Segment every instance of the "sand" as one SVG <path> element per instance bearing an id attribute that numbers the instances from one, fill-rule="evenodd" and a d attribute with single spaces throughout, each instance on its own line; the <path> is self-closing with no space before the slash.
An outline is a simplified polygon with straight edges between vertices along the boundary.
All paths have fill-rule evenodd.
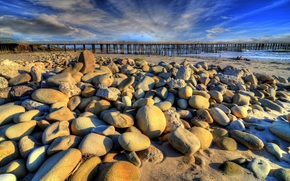
<path id="1" fill-rule="evenodd" d="M 200 150 L 194 155 L 196 159 L 196 164 L 185 164 L 182 160 L 183 155 L 172 147 L 169 143 L 160 144 L 158 140 L 153 140 L 152 143 L 154 145 L 162 151 L 165 157 L 164 161 L 159 164 L 143 163 L 140 168 L 142 175 L 141 181 L 151 181 L 155 180 L 162 181 L 180 180 L 183 181 L 198 180 L 203 177 L 212 180 L 219 181 L 234 180 L 239 181 L 248 180 L 246 181 L 258 180 L 251 171 L 244 167 L 244 173 L 236 176 L 228 176 L 219 170 L 219 165 L 225 161 L 232 160 L 239 158 L 245 158 L 249 161 L 257 156 L 270 162 L 272 170 L 282 167 L 286 168 L 290 168 L 290 156 L 288 152 L 289 142 L 284 141 L 271 133 L 268 129 L 272 122 L 280 119 L 284 119 L 285 114 L 281 114 L 275 111 L 263 112 L 256 111 L 254 114 L 255 117 L 259 118 L 258 123 L 263 125 L 266 129 L 263 131 L 259 131 L 251 127 L 248 131 L 257 136 L 265 143 L 274 140 L 278 141 L 283 152 L 283 157 L 282 161 L 277 161 L 274 156 L 270 154 L 264 149 L 258 151 L 250 150 L 239 144 L 237 151 L 227 151 L 219 149 L 213 142 L 210 148 L 202 150 Z M 148 62 L 156 64 L 161 61 L 168 62 L 181 62 L 186 58 L 189 62 L 194 63 L 202 61 L 206 61 L 209 64 L 219 65 L 222 67 L 229 65 L 236 67 L 238 69 L 247 69 L 253 72 L 265 73 L 270 75 L 281 76 L 287 79 L 290 75 L 290 63 L 280 63 L 268 61 L 268 62 L 225 59 L 200 59 L 188 57 L 171 57 L 147 55 L 107 54 L 95 54 L 95 56 L 100 56 L 116 58 L 143 58 Z M 0 60 L 6 59 L 15 60 L 33 60 L 41 56 L 45 56 L 46 53 L 28 53 L 24 54 L 4 54 L 0 55 Z M 266 179 L 268 181 L 277 180 L 273 175 L 271 171 Z M 290 112 L 290 103 L 283 103 L 286 111 Z M 80 52 L 70 52 L 73 56 L 77 57 Z"/>

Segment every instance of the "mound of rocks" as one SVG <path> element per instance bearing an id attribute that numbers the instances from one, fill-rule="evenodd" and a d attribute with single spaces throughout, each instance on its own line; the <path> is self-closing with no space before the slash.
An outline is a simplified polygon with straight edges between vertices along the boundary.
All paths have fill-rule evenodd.
<path id="1" fill-rule="evenodd" d="M 146 60 L 114 59 L 103 57 L 95 57 L 90 51 L 84 50 L 76 60 L 64 54 L 41 57 L 37 60 L 32 62 L 13 61 L 7 60 L 1 62 L 0 69 L 0 179 L 18 180 L 22 179 L 37 180 L 52 180 L 56 177 L 60 180 L 114 180 L 118 179 L 129 180 L 140 180 L 141 174 L 139 168 L 143 162 L 149 162 L 155 164 L 161 163 L 165 156 L 154 144 L 162 144 L 167 141 L 177 153 L 184 156 L 186 162 L 193 164 L 194 156 L 200 149 L 207 149 L 213 147 L 213 140 L 219 148 L 224 150 L 233 151 L 237 149 L 237 144 L 241 144 L 250 150 L 258 150 L 263 149 L 264 145 L 262 140 L 248 131 L 247 122 L 253 119 L 248 115 L 256 111 L 276 111 L 283 115 L 285 111 L 280 101 L 290 101 L 289 86 L 287 82 L 278 80 L 274 77 L 253 73 L 248 70 L 238 70 L 230 66 L 224 68 L 214 65 L 209 65 L 205 62 L 191 63 L 187 61 L 167 63 L 150 64 Z M 289 122 L 274 122 L 270 129 L 273 134 L 289 142 Z M 263 162 L 264 167 L 259 166 L 260 160 L 255 160 L 247 166 L 259 178 L 265 178 L 269 172 L 268 164 Z M 243 173 L 242 169 L 233 162 L 225 162 L 221 168 L 228 175 Z M 127 156 L 128 161 L 113 159 L 116 154 Z"/>

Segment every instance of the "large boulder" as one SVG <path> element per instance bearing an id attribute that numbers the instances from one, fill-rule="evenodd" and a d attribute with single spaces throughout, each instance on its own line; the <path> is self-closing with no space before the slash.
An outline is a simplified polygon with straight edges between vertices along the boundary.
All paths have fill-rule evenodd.
<path id="1" fill-rule="evenodd" d="M 95 58 L 92 52 L 88 50 L 83 50 L 85 51 L 81 52 L 79 57 L 78 62 L 82 62 L 83 64 L 83 66 L 81 70 L 79 71 L 84 74 L 89 73 L 94 71 L 95 67 Z"/>

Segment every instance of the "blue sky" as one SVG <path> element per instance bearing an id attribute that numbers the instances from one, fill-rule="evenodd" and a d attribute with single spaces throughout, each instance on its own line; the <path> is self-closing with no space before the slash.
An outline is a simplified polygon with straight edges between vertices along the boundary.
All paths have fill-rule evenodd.
<path id="1" fill-rule="evenodd" d="M 10 32 L 14 39 L 18 39 L 28 41 L 39 41 L 43 40 L 54 41 L 143 41 L 203 41 L 207 42 L 230 41 L 267 41 L 290 42 L 290 0 L 0 0 L 0 39 L 3 38 L 5 33 Z"/>

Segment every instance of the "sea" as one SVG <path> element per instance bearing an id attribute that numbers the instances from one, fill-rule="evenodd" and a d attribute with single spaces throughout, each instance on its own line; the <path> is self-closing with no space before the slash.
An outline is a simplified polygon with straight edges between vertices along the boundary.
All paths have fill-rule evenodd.
<path id="1" fill-rule="evenodd" d="M 225 51 L 216 53 L 212 53 L 200 52 L 196 54 L 183 54 L 182 56 L 188 57 L 207 58 L 237 58 L 238 56 L 242 56 L 242 58 L 250 60 L 263 61 L 271 61 L 287 63 L 288 61 L 290 64 L 290 51 L 284 52 L 276 52 L 264 50 L 248 50 L 244 51 L 238 52 L 229 51 Z"/>

